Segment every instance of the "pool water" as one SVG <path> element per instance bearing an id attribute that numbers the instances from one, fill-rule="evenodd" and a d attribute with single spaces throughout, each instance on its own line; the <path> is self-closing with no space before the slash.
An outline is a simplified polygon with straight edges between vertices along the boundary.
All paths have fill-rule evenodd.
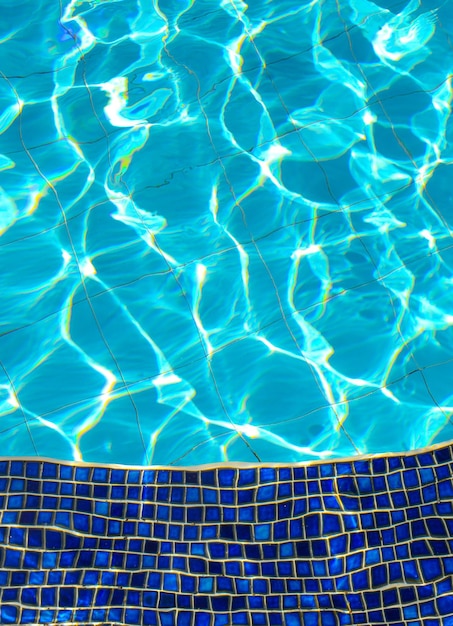
<path id="1" fill-rule="evenodd" d="M 413 449 L 452 439 L 453 258 L 452 125 L 453 10 L 446 0 L 374 2 L 366 0 L 300 2 L 252 0 L 149 2 L 137 0 L 51 3 L 9 0 L 3 3 L 1 31 L 0 255 L 2 302 L 0 313 L 0 402 L 2 455 L 26 455 L 110 463 L 194 465 L 224 461 L 290 462 Z"/>

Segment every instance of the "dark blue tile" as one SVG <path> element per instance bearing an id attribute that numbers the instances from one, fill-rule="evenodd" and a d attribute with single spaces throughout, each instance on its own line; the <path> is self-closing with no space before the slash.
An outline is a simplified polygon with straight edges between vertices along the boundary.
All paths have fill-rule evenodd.
<path id="1" fill-rule="evenodd" d="M 161 469 L 157 471 L 156 475 L 156 479 L 159 484 L 167 485 L 170 483 L 169 476 L 169 471 L 165 469 Z M 139 481 L 141 476 L 137 476 L 137 481 Z"/>
<path id="2" fill-rule="evenodd" d="M 322 499 L 318 497 L 310 497 L 309 500 L 309 510 L 312 511 L 318 511 L 322 510 Z"/>
<path id="3" fill-rule="evenodd" d="M 236 473 L 234 469 L 218 469 L 218 483 L 221 488 L 229 487 L 233 486 Z"/>
<path id="4" fill-rule="evenodd" d="M 206 470 L 201 472 L 200 477 L 200 481 L 201 485 L 206 486 L 215 486 L 218 484 L 216 476 L 216 472 L 213 470 Z"/>
<path id="5" fill-rule="evenodd" d="M 336 466 L 336 473 L 338 476 L 345 475 L 351 475 L 354 473 L 352 464 L 348 462 L 341 462 L 340 460 Z"/>
<path id="6" fill-rule="evenodd" d="M 347 547 L 347 535 L 338 535 L 340 536 L 330 538 L 329 542 L 331 553 L 334 555 L 345 554 Z M 358 533 L 351 536 L 351 549 L 355 549 L 364 545 L 363 534 Z M 362 539 L 362 541 L 359 540 Z"/>
<path id="7" fill-rule="evenodd" d="M 257 501 L 260 502 L 271 501 L 275 500 L 276 496 L 276 487 L 275 483 L 270 485 L 265 485 L 258 488 L 257 493 Z"/>
<path id="8" fill-rule="evenodd" d="M 370 583 L 368 577 L 367 571 L 361 571 L 359 572 L 353 573 L 351 577 L 352 581 L 352 586 L 355 591 L 362 591 L 370 587 Z"/>
<path id="9" fill-rule="evenodd" d="M 41 474 L 43 478 L 57 478 L 57 465 L 54 463 L 43 463 L 41 469 Z M 23 471 L 23 463 L 17 462 L 12 462 L 11 465 L 11 475 L 13 476 L 17 475 L 22 476 L 24 472 Z"/>
<path id="10" fill-rule="evenodd" d="M 436 583 L 436 594 L 437 596 L 445 594 L 451 592 L 453 588 L 453 583 L 451 579 L 452 578 L 447 578 Z"/>
<path id="11" fill-rule="evenodd" d="M 295 516 L 299 516 L 306 513 L 307 509 L 307 501 L 304 499 L 300 499 L 293 501 L 293 508 L 294 514 Z"/>
<path id="12" fill-rule="evenodd" d="M 151 469 L 146 469 L 141 475 L 141 480 L 144 485 L 151 485 L 155 483 L 156 481 L 156 471 Z M 181 472 L 175 472 L 175 474 L 177 474 L 181 475 Z M 130 481 L 127 482 L 136 482 L 132 480 Z M 181 479 L 177 482 L 181 483 Z M 159 482 L 161 482 L 160 479 Z M 172 482 L 174 482 L 173 479 Z M 124 481 L 119 481 L 122 482 Z"/>
<path id="13" fill-rule="evenodd" d="M 265 467 L 261 467 L 259 471 L 259 478 L 260 482 L 264 483 L 269 482 L 275 482 L 277 479 L 277 472 L 276 468 Z"/>
<path id="14" fill-rule="evenodd" d="M 428 558 L 424 559 L 419 560 L 422 574 L 425 581 L 429 581 L 434 580 L 438 578 L 443 574 L 441 562 L 440 558 Z"/>
<path id="15" fill-rule="evenodd" d="M 109 477 L 109 472 L 107 468 L 100 467 L 96 467 L 93 469 L 92 476 L 92 481 L 95 482 L 99 482 L 104 483 L 108 481 Z"/>
<path id="16" fill-rule="evenodd" d="M 307 491 L 307 486 L 305 482 L 299 481 L 294 483 L 294 494 L 295 496 L 306 495 Z"/>
<path id="17" fill-rule="evenodd" d="M 126 470 L 113 468 L 111 471 L 110 476 L 110 480 L 111 484 L 122 484 L 125 482 L 129 482 L 136 483 L 139 481 L 137 480 L 126 480 Z M 135 476 L 137 476 L 139 472 L 135 472 Z M 129 473 L 132 475 L 132 472 Z"/>
<path id="18" fill-rule="evenodd" d="M 275 505 L 267 504 L 269 505 L 261 505 L 257 507 L 258 513 L 258 521 L 261 522 L 269 521 L 273 521 L 277 518 L 276 513 L 276 509 Z"/>
<path id="19" fill-rule="evenodd" d="M 328 463 L 324 463 L 326 464 L 321 465 L 320 471 L 320 475 L 324 477 L 328 477 L 336 475 L 335 474 L 335 472 L 334 465 Z"/>
<path id="20" fill-rule="evenodd" d="M 340 517 L 336 515 L 328 514 L 324 513 L 322 517 L 323 525 L 323 535 L 333 534 L 338 534 L 341 530 L 341 526 Z"/>
<path id="21" fill-rule="evenodd" d="M 220 505 L 227 507 L 233 507 L 235 503 L 236 497 L 236 493 L 232 490 L 220 490 Z M 229 516 L 235 518 L 235 508 L 224 508 L 224 517 Z"/>

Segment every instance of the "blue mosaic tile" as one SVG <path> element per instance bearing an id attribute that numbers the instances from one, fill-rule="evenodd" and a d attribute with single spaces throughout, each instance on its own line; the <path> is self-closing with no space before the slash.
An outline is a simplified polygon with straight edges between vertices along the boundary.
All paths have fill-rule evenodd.
<path id="1" fill-rule="evenodd" d="M 36 461 L 0 461 L 0 495 L 4 501 L 0 523 L 0 620 L 2 624 L 97 623 L 172 625 L 205 625 L 323 626 L 345 624 L 436 625 L 453 623 L 453 496 L 451 447 L 406 456 L 368 459 L 297 467 L 253 467 L 188 470 L 91 467 Z"/>

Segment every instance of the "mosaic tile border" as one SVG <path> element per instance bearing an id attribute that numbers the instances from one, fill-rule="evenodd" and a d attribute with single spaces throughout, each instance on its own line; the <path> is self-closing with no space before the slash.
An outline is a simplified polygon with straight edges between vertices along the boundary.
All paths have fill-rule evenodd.
<path id="1" fill-rule="evenodd" d="M 448 443 L 408 454 L 373 456 L 285 466 L 257 465 L 223 465 L 195 468 L 133 467 L 88 465 L 40 459 L 0 458 L 0 624 L 113 624 L 167 626 L 331 626 L 357 624 L 403 626 L 453 626 L 453 443 Z"/>

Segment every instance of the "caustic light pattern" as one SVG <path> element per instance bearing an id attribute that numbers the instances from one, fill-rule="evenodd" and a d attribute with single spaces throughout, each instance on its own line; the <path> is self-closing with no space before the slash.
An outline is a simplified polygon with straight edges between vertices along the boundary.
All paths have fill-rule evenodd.
<path id="1" fill-rule="evenodd" d="M 451 114 L 453 51 L 453 12 L 449 1 L 251 1 L 248 6 L 240 0 L 166 2 L 116 1 L 28 2 L 3 3 L 1 31 L 0 275 L 2 298 L 0 317 L 0 432 L 3 454 L 37 455 L 95 462 L 185 464 L 225 461 L 285 462 L 412 449 L 452 439 L 453 260 L 451 166 L 453 151 Z"/>

